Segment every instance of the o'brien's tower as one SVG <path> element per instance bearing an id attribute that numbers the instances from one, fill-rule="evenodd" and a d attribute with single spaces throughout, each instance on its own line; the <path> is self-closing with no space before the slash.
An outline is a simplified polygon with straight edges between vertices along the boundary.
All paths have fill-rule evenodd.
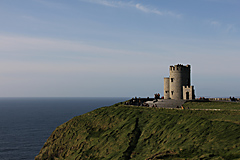
<path id="1" fill-rule="evenodd" d="M 195 87 L 191 86 L 190 76 L 191 70 L 191 66 L 189 65 L 183 66 L 185 65 L 177 64 L 179 65 L 171 66 L 170 67 L 170 76 L 164 78 L 164 99 L 171 99 L 180 100 L 178 99 L 190 100 L 195 99 L 194 88 Z"/>

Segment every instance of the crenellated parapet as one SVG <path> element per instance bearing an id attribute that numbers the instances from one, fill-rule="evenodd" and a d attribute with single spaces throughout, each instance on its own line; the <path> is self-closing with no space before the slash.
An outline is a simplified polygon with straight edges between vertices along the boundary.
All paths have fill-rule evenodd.
<path id="1" fill-rule="evenodd" d="M 194 88 L 194 86 L 183 86 L 183 88 L 188 89 Z"/>
<path id="2" fill-rule="evenodd" d="M 184 71 L 182 72 L 190 71 L 191 66 L 188 64 L 185 66 L 181 64 L 177 64 L 179 65 L 170 66 L 170 69 L 169 69 L 171 73 L 171 71 L 175 72 L 179 72 Z"/>

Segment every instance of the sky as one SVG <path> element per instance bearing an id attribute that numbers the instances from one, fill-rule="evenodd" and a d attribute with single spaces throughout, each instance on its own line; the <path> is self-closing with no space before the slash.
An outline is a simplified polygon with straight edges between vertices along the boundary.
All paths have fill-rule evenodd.
<path id="1" fill-rule="evenodd" d="M 240 96 L 240 72 L 239 68 L 240 52 L 240 0 L 234 0 L 116 0 L 10 0 L 0 0 L 0 97 L 136 97 L 153 97 L 154 93 L 159 93 L 163 96 L 163 87 L 164 77 L 169 76 L 169 66 L 179 64 L 191 64 L 191 81 L 196 89 L 195 93 L 197 97 L 219 97 Z"/>

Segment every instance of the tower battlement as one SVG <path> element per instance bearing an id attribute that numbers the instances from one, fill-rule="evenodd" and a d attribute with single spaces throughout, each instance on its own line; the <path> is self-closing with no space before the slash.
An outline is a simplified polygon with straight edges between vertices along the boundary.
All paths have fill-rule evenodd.
<path id="1" fill-rule="evenodd" d="M 173 71 L 185 71 L 189 70 L 190 71 L 191 66 L 187 64 L 186 66 L 185 66 L 181 64 L 177 64 L 179 65 L 170 66 L 170 69 L 168 70 Z"/>
<path id="2" fill-rule="evenodd" d="M 194 87 L 192 86 L 182 86 L 187 89 Z"/>

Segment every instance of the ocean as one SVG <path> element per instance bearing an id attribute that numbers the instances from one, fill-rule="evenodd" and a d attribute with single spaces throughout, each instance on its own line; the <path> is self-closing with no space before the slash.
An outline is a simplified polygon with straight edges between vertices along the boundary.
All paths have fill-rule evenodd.
<path id="1" fill-rule="evenodd" d="M 66 122 L 72 118 L 76 116 L 81 115 L 88 112 L 103 106 L 109 106 L 113 104 L 127 100 L 128 98 L 0 98 L 0 160 L 33 160 L 43 146 L 47 139 L 55 129 L 58 126 Z"/>

